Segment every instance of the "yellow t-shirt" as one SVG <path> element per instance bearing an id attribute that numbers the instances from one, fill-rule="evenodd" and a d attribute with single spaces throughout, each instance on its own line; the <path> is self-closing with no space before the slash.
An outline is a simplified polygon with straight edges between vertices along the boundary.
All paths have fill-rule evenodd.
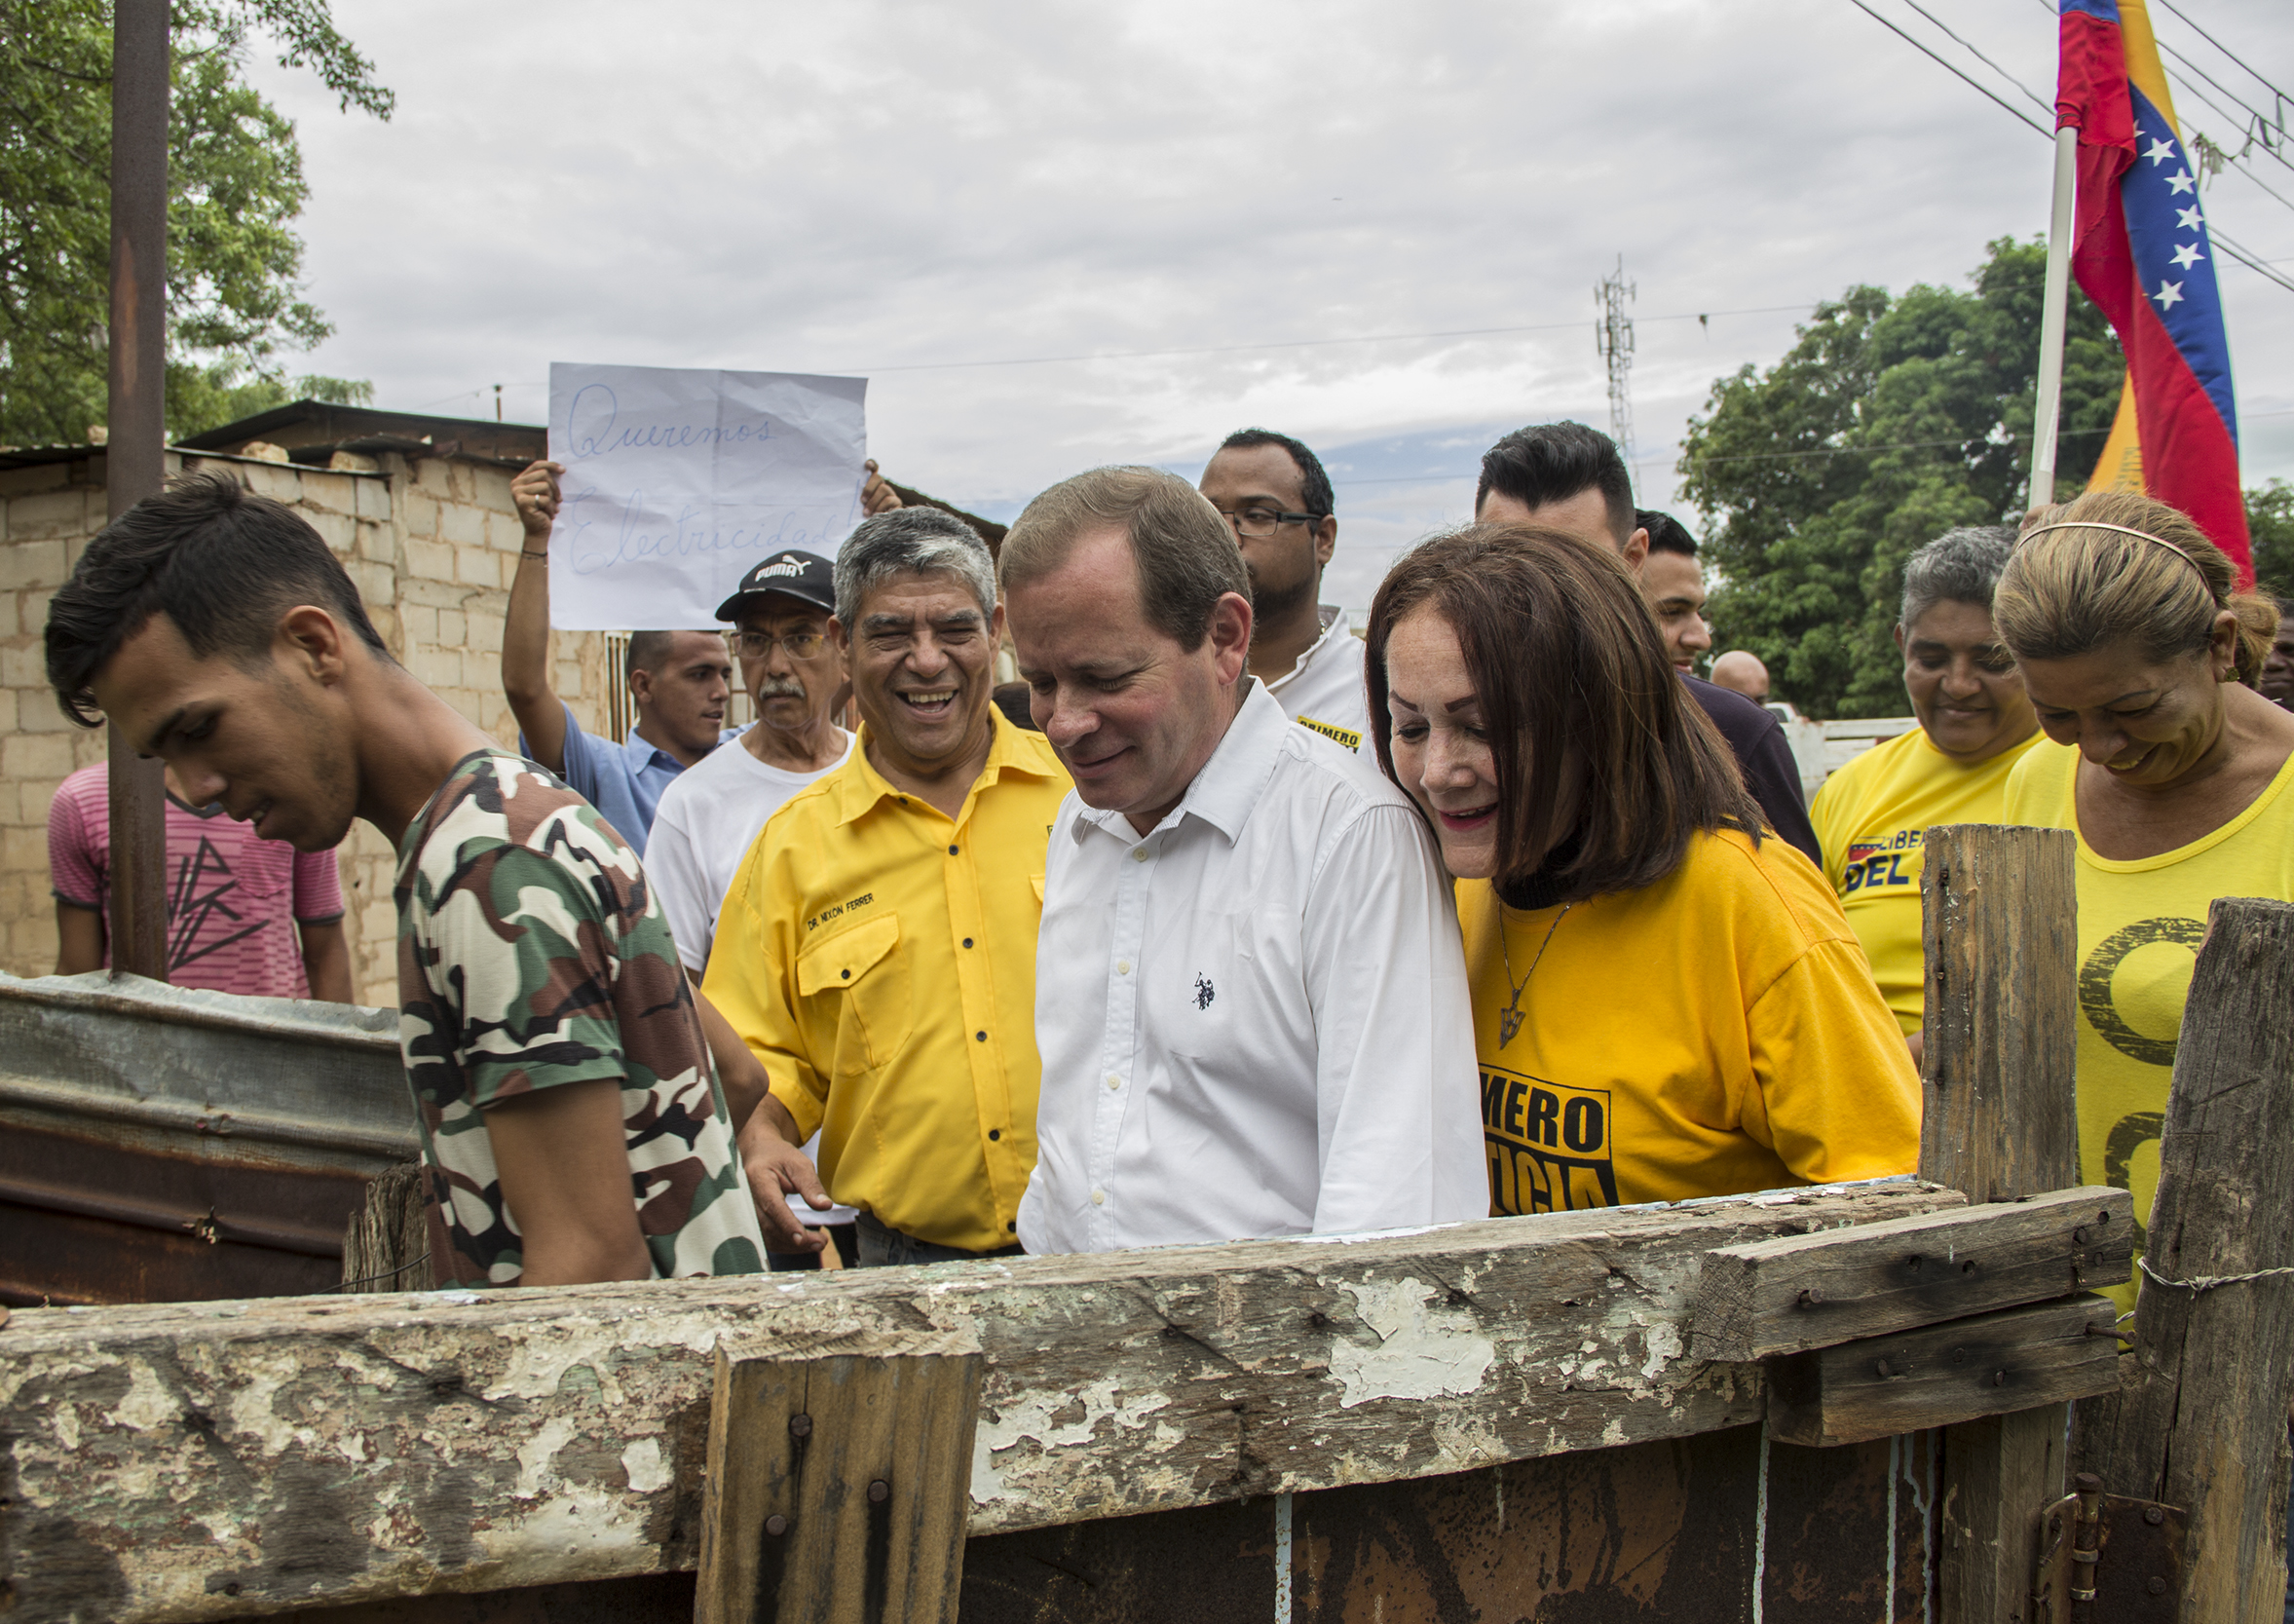
<path id="1" fill-rule="evenodd" d="M 2294 755 L 2251 805 L 2210 835 L 2149 859 L 2117 860 L 2100 857 L 2080 837 L 2076 858 L 2079 1013 L 2076 1068 L 2082 1180 L 2125 1189 L 2132 1193 L 2139 1251 L 2156 1190 L 2161 1132 L 2185 1002 L 2212 899 L 2231 895 L 2294 901 Z M 2075 796 L 2078 748 L 2048 743 L 2029 753 L 2011 776 L 2007 798 L 2008 821 L 2079 831 Z M 2112 1291 L 2124 1309 L 2133 1305 L 2132 1284 Z"/>
<path id="2" fill-rule="evenodd" d="M 2040 732 L 1985 762 L 1970 768 L 1932 746 L 1919 728 L 1857 756 L 1826 779 L 1809 809 L 1824 857 L 1824 871 L 1867 957 L 1883 997 L 1906 1035 L 1924 1026 L 1924 959 L 1920 883 L 1924 865 L 1923 835 L 1933 825 L 2002 822 L 2008 776 L 2018 760 L 2046 736 Z"/>
<path id="3" fill-rule="evenodd" d="M 1654 886 L 1581 901 L 1561 918 L 1541 963 L 1529 969 L 1561 909 L 1504 910 L 1488 882 L 1462 882 L 1458 894 L 1475 1016 L 1494 1214 L 1528 1213 L 1662 1201 L 1911 1172 L 1918 1163 L 1921 1093 L 1907 1051 L 1835 898 L 1798 852 L 1772 837 L 1755 849 L 1745 835 L 1696 835 L 1680 866 Z M 1502 1018 L 1514 994 L 1500 942 L 1503 924 L 1514 976 L 1525 976 L 1519 1030 L 1504 1041 Z"/>
<path id="4" fill-rule="evenodd" d="M 924 1241 L 980 1251 L 1016 1244 L 1016 1209 L 1034 1169 L 1040 1065 L 1034 1038 L 1034 967 L 1048 832 L 1072 781 L 1045 739 L 997 718 L 989 759 L 954 821 L 924 801 L 897 790 L 868 763 L 866 727 L 844 764 L 792 796 L 765 825 L 726 893 L 703 990 L 764 1065 L 771 1091 L 806 1136 L 820 1131 L 819 1172 L 833 1196 Z"/>

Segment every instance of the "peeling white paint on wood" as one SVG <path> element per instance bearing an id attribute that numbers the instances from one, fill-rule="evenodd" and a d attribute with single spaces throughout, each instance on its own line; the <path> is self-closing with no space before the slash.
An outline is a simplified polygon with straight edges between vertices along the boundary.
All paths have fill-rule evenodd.
<path id="1" fill-rule="evenodd" d="M 695 1565 L 714 1344 L 727 1334 L 804 1354 L 854 1352 L 928 1331 L 983 1351 L 972 1528 L 982 1533 L 1293 1491 L 1453 1472 L 1542 1454 L 1711 1430 L 1758 1418 L 1765 1401 L 1757 1368 L 1686 1358 L 1688 1319 L 1704 1256 L 1714 1247 L 1929 1211 L 1960 1201 L 1956 1193 L 1904 1184 L 1666 1209 L 1503 1220 L 1325 1246 L 1308 1240 L 742 1280 L 19 1312 L 0 1334 L 0 1555 L 16 1587 L 14 1622 L 227 1618 L 301 1605 L 659 1571 Z"/>

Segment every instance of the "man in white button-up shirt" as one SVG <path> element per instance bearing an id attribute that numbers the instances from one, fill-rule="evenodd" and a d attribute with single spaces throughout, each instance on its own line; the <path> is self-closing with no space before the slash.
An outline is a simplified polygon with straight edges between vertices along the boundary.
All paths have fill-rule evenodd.
<path id="1" fill-rule="evenodd" d="M 1038 1161 L 1018 1214 L 1021 1243 L 1036 1254 L 1410 1226 L 1485 1217 L 1488 1202 L 1465 972 L 1449 886 L 1416 810 L 1370 765 L 1291 720 L 1245 667 L 1253 620 L 1242 557 L 1220 512 L 1182 480 L 1151 469 L 1101 469 L 1039 495 L 1007 536 L 998 561 L 1007 614 L 1034 716 L 1076 781 L 1051 831 L 1037 960 Z"/>

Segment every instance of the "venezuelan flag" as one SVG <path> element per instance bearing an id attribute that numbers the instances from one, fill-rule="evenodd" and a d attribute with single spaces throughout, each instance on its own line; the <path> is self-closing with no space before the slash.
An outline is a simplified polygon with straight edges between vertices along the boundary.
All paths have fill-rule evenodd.
<path id="1" fill-rule="evenodd" d="M 2061 0 L 2057 127 L 2080 130 L 2072 268 L 2081 285 L 2111 321 L 2128 358 L 2128 376 L 2120 418 L 2094 478 L 2097 484 L 2136 483 L 2192 517 L 2252 582 L 2251 555 L 2238 472 L 2235 408 L 2228 344 L 2195 168 L 2183 144 L 2143 0 Z M 2130 408 L 2141 450 L 2132 470 L 2123 435 Z"/>

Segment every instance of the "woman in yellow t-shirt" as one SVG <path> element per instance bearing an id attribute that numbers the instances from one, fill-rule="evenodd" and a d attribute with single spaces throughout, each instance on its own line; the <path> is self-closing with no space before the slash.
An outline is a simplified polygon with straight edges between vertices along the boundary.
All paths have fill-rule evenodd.
<path id="1" fill-rule="evenodd" d="M 1919 727 L 1854 758 L 1826 780 L 1810 808 L 1825 874 L 1869 960 L 1879 988 L 1919 1058 L 1924 1021 L 1923 835 L 1933 825 L 2001 821 L 2009 773 L 2042 736 L 2012 656 L 2000 644 L 1991 617 L 1992 593 L 2013 546 L 2014 532 L 2004 525 L 1954 529 L 1916 550 L 1906 561 L 1897 643 L 1903 656 L 1903 682 Z"/>
<path id="2" fill-rule="evenodd" d="M 1551 531 L 1480 525 L 1433 539 L 1398 562 L 1373 600 L 1365 651 L 1373 733 L 1379 764 L 1426 812 L 1457 887 L 1475 1016 L 1493 1212 L 1528 1213 L 1670 1200 L 1912 1171 L 1918 1157 L 1920 1092 L 1905 1047 L 1834 896 L 1805 856 L 1766 833 L 1727 747 L 1671 670 L 1664 639 L 1639 592 L 1615 556 Z"/>
<path id="3" fill-rule="evenodd" d="M 2079 994 L 2077 1086 L 2083 1178 L 2130 1190 L 2139 1221 L 2147 1221 L 2158 1170 L 2158 1142 L 2188 986 L 2212 899 L 2225 896 L 2294 897 L 2294 717 L 2252 691 L 2278 621 L 2270 600 L 2237 590 L 2233 565 L 2181 512 L 2133 492 L 2095 492 L 2037 516 L 2001 578 L 1993 614 L 2052 744 L 2032 750 L 2010 776 L 2008 819 L 2068 829 L 2077 835 Z"/>

